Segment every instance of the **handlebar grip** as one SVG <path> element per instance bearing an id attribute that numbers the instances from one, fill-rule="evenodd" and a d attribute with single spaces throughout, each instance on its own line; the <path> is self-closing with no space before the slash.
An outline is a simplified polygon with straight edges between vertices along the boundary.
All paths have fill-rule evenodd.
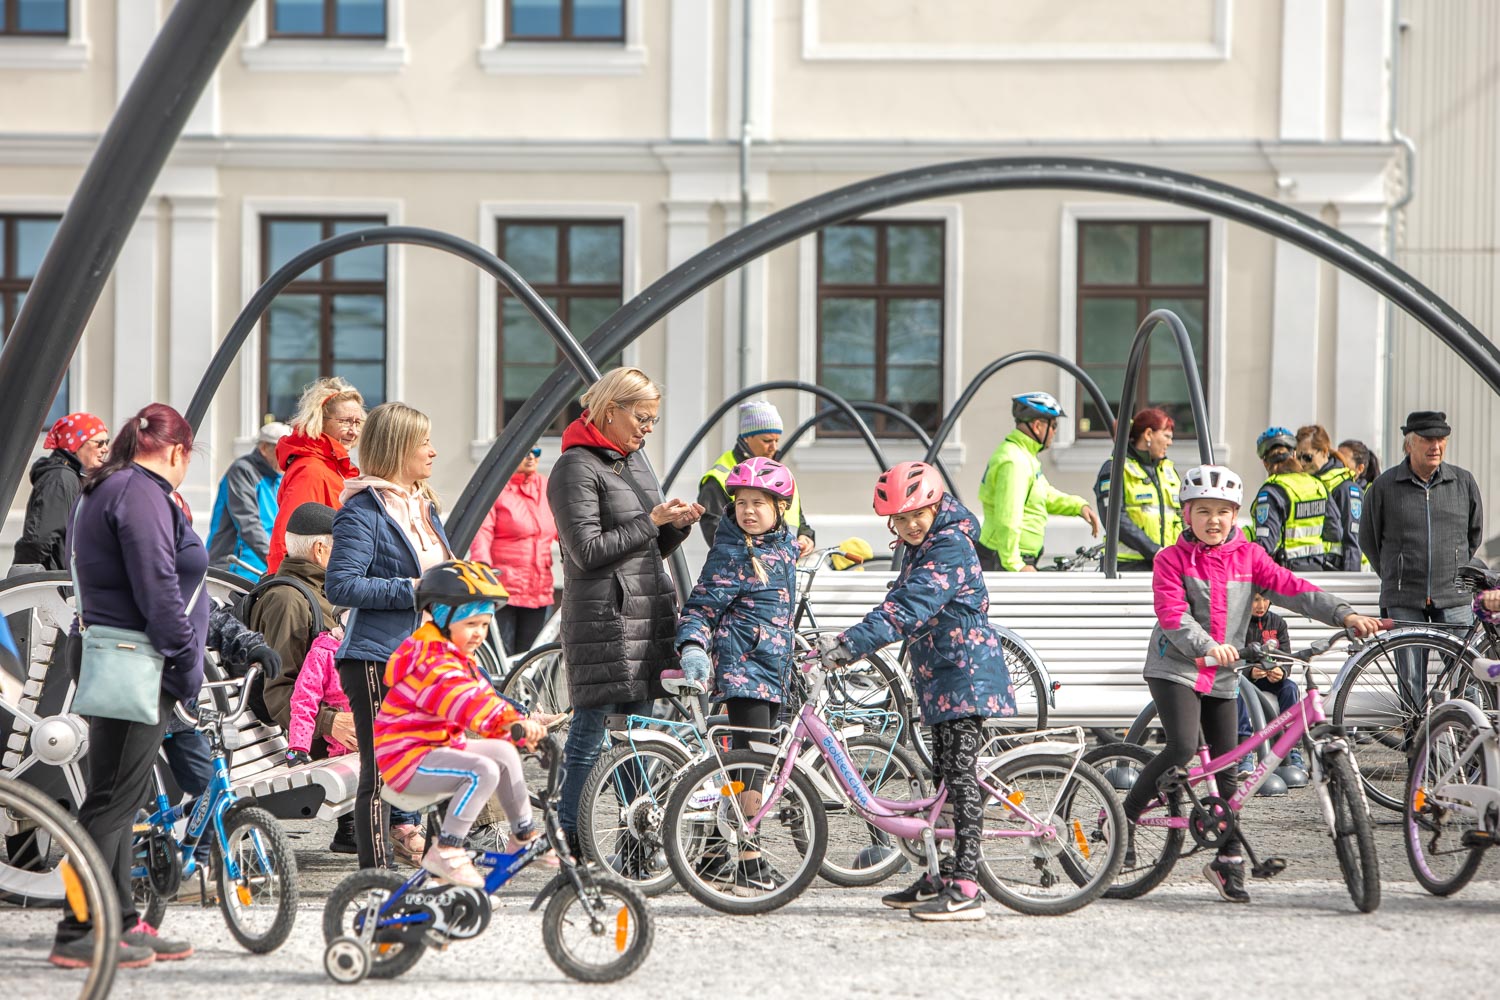
<path id="1" fill-rule="evenodd" d="M 525 728 L 523 724 L 519 722 L 514 722 L 510 728 L 510 736 L 513 743 L 519 746 L 525 745 Z"/>

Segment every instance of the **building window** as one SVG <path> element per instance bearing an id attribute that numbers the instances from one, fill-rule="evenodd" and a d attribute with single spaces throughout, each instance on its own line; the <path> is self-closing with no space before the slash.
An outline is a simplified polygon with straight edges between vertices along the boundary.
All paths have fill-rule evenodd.
<path id="1" fill-rule="evenodd" d="M 347 379 L 361 391 L 368 408 L 385 401 L 387 377 L 387 274 L 385 246 L 372 246 L 344 253 L 322 263 L 293 282 L 273 301 L 264 318 L 261 357 L 261 410 L 265 419 L 287 420 L 293 415 L 303 387 L 318 377 L 338 375 Z M 262 281 L 306 248 L 333 236 L 385 224 L 385 217 L 349 217 L 265 216 L 261 223 Z"/>
<path id="2" fill-rule="evenodd" d="M 32 281 L 60 223 L 60 215 L 0 215 L 0 345 L 4 341 L 15 322 Z M 46 427 L 69 412 L 69 391 L 70 373 L 65 372 L 62 383 L 46 418 Z"/>
<path id="3" fill-rule="evenodd" d="M 509 41 L 625 42 L 625 0 L 507 0 L 505 37 Z"/>
<path id="4" fill-rule="evenodd" d="M 0 0 L 0 36 L 52 36 L 67 37 L 69 28 L 68 0 Z"/>
<path id="5" fill-rule="evenodd" d="M 882 403 L 906 413 L 927 431 L 936 430 L 943 413 L 942 369 L 945 296 L 945 226 L 944 222 L 872 221 L 827 227 L 818 236 L 818 383 L 853 401 Z M 862 414 L 876 435 L 911 436 L 909 429 L 882 414 Z M 845 437 L 857 433 L 847 419 L 833 417 L 821 425 L 820 433 Z"/>
<path id="6" fill-rule="evenodd" d="M 1209 297 L 1209 224 L 1205 221 L 1102 221 L 1078 223 L 1077 356 L 1080 365 L 1094 378 L 1108 399 L 1121 400 L 1128 353 L 1136 330 L 1149 311 L 1168 308 L 1182 319 L 1190 338 L 1206 395 L 1208 384 L 1208 350 L 1205 327 Z M 1197 430 L 1191 411 L 1187 381 L 1174 337 L 1160 325 L 1153 335 L 1135 389 L 1135 409 L 1156 405 L 1173 416 L 1178 438 L 1196 438 Z M 1079 437 L 1108 438 L 1108 428 L 1090 399 L 1080 392 L 1078 429 Z"/>
<path id="7" fill-rule="evenodd" d="M 385 39 L 387 31 L 387 0 L 271 0 L 268 11 L 268 37 L 273 38 L 336 39 Z"/>
<path id="8" fill-rule="evenodd" d="M 579 341 L 589 336 L 622 302 L 623 223 L 618 220 L 591 220 L 499 219 L 498 225 L 498 254 L 535 288 Z M 539 389 L 552 370 L 562 359 L 550 336 L 517 299 L 502 289 L 498 299 L 498 377 L 501 388 L 498 421 L 501 428 Z M 548 432 L 556 435 L 582 411 L 575 401 Z M 622 364 L 620 354 L 599 364 L 602 370 Z"/>

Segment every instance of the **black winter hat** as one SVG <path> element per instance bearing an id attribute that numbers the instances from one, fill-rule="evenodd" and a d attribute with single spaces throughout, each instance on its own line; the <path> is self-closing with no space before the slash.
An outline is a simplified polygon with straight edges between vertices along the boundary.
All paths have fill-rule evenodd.
<path id="1" fill-rule="evenodd" d="M 316 502 L 305 502 L 294 510 L 286 525 L 286 533 L 307 536 L 323 536 L 332 534 L 335 511 L 327 505 Z"/>
<path id="2" fill-rule="evenodd" d="M 1412 411 L 1408 416 L 1405 423 L 1401 429 L 1403 434 L 1414 433 L 1424 437 L 1448 437 L 1451 433 L 1451 428 L 1447 422 L 1445 412 L 1437 411 Z"/>

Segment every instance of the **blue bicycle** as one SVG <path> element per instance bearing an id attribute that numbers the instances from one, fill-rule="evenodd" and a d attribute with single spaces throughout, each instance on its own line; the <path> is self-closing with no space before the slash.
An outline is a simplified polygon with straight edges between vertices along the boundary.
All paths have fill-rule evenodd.
<path id="1" fill-rule="evenodd" d="M 197 877 L 206 891 L 210 868 L 216 880 L 218 903 L 232 937 L 251 953 L 266 954 L 282 946 L 292 930 L 298 903 L 296 860 L 289 841 L 275 817 L 249 800 L 240 800 L 232 790 L 223 731 L 247 712 L 249 693 L 260 669 L 254 666 L 243 679 L 204 683 L 204 691 L 239 688 L 238 703 L 228 713 L 200 704 L 196 720 L 176 705 L 177 715 L 208 738 L 213 774 L 209 789 L 195 801 L 180 839 L 174 830 L 185 814 L 183 806 L 173 806 L 158 771 L 155 810 L 136 829 L 134 841 L 133 889 L 138 910 L 147 923 L 158 926 L 169 899 L 175 897 L 185 878 Z M 211 861 L 200 860 L 200 848 L 207 842 Z"/>

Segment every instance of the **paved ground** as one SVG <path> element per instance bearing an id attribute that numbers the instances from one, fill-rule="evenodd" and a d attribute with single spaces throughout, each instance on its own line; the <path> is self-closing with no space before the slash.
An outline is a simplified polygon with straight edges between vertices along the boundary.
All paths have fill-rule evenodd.
<path id="1" fill-rule="evenodd" d="M 218 912 L 179 904 L 168 913 L 167 931 L 192 938 L 199 952 L 188 961 L 120 974 L 114 997 L 188 996 L 305 998 L 514 996 L 529 999 L 590 994 L 653 1000 L 688 995 L 767 998 L 809 987 L 832 996 L 1074 997 L 1279 996 L 1360 996 L 1441 992 L 1446 986 L 1471 996 L 1493 977 L 1494 942 L 1500 937 L 1500 856 L 1488 859 L 1477 880 L 1453 899 L 1432 898 L 1411 880 L 1393 814 L 1378 812 L 1384 903 L 1375 915 L 1358 915 L 1338 879 L 1331 848 L 1316 824 L 1310 792 L 1282 799 L 1260 801 L 1249 815 L 1251 842 L 1289 858 L 1290 871 L 1271 883 L 1251 883 L 1254 901 L 1244 908 L 1221 903 L 1202 879 L 1198 859 L 1185 860 L 1167 884 L 1141 901 L 1097 903 L 1065 918 L 1029 918 L 990 904 L 990 917 L 980 924 L 927 926 L 878 905 L 882 889 L 844 890 L 821 884 L 776 914 L 738 919 L 707 911 L 679 891 L 652 901 L 657 920 L 655 949 L 640 971 L 624 982 L 604 989 L 571 983 L 551 964 L 541 943 L 540 916 L 525 909 L 542 876 L 524 874 L 485 935 L 442 954 L 429 953 L 403 980 L 337 987 L 322 974 L 321 899 L 353 863 L 323 852 L 331 824 L 290 824 L 303 873 L 304 904 L 290 942 L 273 956 L 249 956 L 229 938 Z M 54 914 L 0 910 L 0 964 L 10 996 L 67 997 L 67 979 L 43 963 Z M 757 975 L 742 971 L 747 957 Z M 1237 965 L 1226 978 L 1226 959 Z"/>

